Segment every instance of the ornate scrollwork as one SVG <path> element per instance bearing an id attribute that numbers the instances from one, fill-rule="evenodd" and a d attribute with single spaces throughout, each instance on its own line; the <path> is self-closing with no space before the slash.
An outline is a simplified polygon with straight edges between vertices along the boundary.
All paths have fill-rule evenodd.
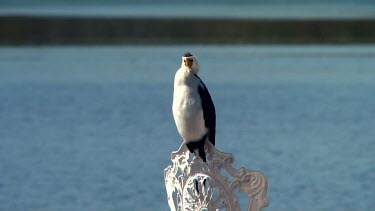
<path id="1" fill-rule="evenodd" d="M 234 161 L 233 154 L 220 152 L 210 142 L 206 142 L 205 147 L 207 158 L 207 164 L 198 156 L 193 158 L 191 162 L 189 161 L 190 157 L 189 151 L 184 143 L 180 147 L 178 151 L 172 152 L 171 159 L 173 164 L 167 167 L 164 172 L 166 189 L 167 189 L 168 203 L 172 211 L 218 211 L 222 210 L 233 211 L 240 211 L 238 199 L 234 192 L 239 191 L 245 192 L 249 198 L 248 211 L 260 211 L 269 204 L 266 195 L 268 187 L 268 181 L 265 175 L 260 172 L 252 171 L 244 168 L 236 169 L 231 166 Z M 221 173 L 223 168 L 232 178 L 225 177 Z"/>

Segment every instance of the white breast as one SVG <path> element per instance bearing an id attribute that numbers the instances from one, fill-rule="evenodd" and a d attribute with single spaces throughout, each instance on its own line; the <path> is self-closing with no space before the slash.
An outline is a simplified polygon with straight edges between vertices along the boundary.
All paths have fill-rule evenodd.
<path id="1" fill-rule="evenodd" d="M 185 68 L 181 68 L 176 74 L 175 79 L 173 101 L 173 107 L 172 105 L 173 114 L 178 131 L 184 140 L 186 142 L 199 141 L 206 134 L 208 130 L 205 125 L 201 103 L 201 99 L 198 91 L 198 87 L 201 81 L 196 77 L 193 74 L 189 69 Z"/>

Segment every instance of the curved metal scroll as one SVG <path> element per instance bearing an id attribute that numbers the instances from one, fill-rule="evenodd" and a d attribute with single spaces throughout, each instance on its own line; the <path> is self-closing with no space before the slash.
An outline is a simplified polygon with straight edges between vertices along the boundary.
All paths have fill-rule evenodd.
<path id="1" fill-rule="evenodd" d="M 239 211 L 240 209 L 238 198 L 235 194 L 235 191 L 241 191 L 246 193 L 249 198 L 248 211 L 260 211 L 269 204 L 266 194 L 268 187 L 268 181 L 265 175 L 260 172 L 252 171 L 244 168 L 236 169 L 231 166 L 234 161 L 233 154 L 220 152 L 210 142 L 206 142 L 205 149 L 207 157 L 207 164 L 199 157 L 194 157 L 190 163 L 190 155 L 189 151 L 184 143 L 180 147 L 178 151 L 172 152 L 171 159 L 173 164 L 167 167 L 164 172 L 166 189 L 167 189 L 168 201 L 171 211 L 218 211 L 222 210 L 233 211 Z M 223 168 L 233 179 L 229 179 L 221 174 Z"/>

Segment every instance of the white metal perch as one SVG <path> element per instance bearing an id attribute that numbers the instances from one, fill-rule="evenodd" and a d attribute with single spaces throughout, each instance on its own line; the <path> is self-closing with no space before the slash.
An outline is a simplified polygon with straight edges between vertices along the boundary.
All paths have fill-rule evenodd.
<path id="1" fill-rule="evenodd" d="M 205 148 L 207 159 L 207 164 L 199 157 L 194 157 L 190 162 L 190 153 L 185 144 L 181 145 L 178 151 L 172 152 L 171 159 L 173 163 L 164 170 L 165 182 L 168 198 L 168 203 L 172 211 L 218 211 L 222 210 L 233 211 L 240 211 L 240 206 L 237 195 L 234 194 L 236 190 L 244 192 L 248 195 L 249 199 L 248 207 L 247 211 L 260 211 L 269 204 L 268 200 L 266 196 L 268 187 L 268 181 L 266 176 L 260 172 L 252 171 L 244 168 L 236 169 L 231 166 L 235 159 L 232 154 L 218 151 L 210 142 L 206 141 Z M 223 168 L 232 178 L 221 175 Z"/>

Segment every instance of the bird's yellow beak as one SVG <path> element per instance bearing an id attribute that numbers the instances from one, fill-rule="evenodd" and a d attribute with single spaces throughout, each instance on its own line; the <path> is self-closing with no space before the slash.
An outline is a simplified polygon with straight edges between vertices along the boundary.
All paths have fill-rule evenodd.
<path id="1" fill-rule="evenodd" d="M 186 58 L 184 61 L 185 66 L 190 68 L 193 64 L 193 59 Z"/>

